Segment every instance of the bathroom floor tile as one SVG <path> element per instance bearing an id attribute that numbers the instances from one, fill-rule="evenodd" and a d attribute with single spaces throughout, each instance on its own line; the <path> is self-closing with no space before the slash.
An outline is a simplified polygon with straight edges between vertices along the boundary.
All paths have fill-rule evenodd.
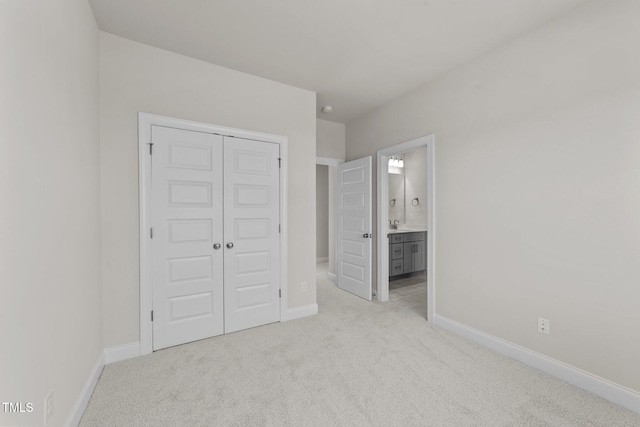
<path id="1" fill-rule="evenodd" d="M 407 307 L 403 308 L 403 310 L 411 311 L 420 315 L 426 318 L 427 314 L 427 309 L 426 305 L 422 304 L 416 304 L 418 305 L 414 305 Z"/>
<path id="2" fill-rule="evenodd" d="M 427 314 L 427 308 L 426 304 L 427 294 L 427 277 L 426 272 L 394 280 L 389 282 L 389 303 L 393 306 L 401 310 L 407 310 L 418 314 L 426 318 Z"/>

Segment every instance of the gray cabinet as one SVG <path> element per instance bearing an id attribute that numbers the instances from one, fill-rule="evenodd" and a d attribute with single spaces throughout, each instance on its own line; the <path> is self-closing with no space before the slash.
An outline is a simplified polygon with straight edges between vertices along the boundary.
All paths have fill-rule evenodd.
<path id="1" fill-rule="evenodd" d="M 426 252 L 425 248 L 426 232 L 409 232 L 407 233 L 395 233 L 389 235 L 389 277 L 410 273 L 422 271 L 426 269 Z"/>
<path id="2" fill-rule="evenodd" d="M 403 259 L 404 257 L 404 244 L 402 243 L 396 243 L 394 244 L 390 244 L 390 246 L 389 255 L 392 260 Z"/>
<path id="3" fill-rule="evenodd" d="M 404 264 L 403 266 L 404 261 L 402 259 L 398 260 L 390 260 L 389 275 L 390 276 L 395 276 L 400 275 L 404 273 Z"/>
<path id="4" fill-rule="evenodd" d="M 389 236 L 389 240 L 390 244 L 397 243 L 402 243 L 403 241 L 403 234 L 392 234 Z"/>
<path id="5" fill-rule="evenodd" d="M 403 263 L 404 273 L 410 273 L 425 270 L 426 266 L 425 255 L 425 248 L 424 241 L 417 241 L 415 242 L 404 243 L 404 261 Z"/>

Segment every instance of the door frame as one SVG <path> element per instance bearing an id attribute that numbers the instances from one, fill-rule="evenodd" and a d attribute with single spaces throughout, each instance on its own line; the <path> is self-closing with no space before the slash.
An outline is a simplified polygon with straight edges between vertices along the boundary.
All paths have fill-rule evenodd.
<path id="1" fill-rule="evenodd" d="M 333 240 L 334 260 L 334 268 L 338 269 L 337 268 L 338 257 L 337 244 L 338 233 L 337 230 L 337 197 L 333 201 L 333 211 L 329 214 L 333 216 L 334 226 Z M 345 162 L 345 160 L 336 158 L 320 157 L 316 156 L 316 165 L 325 165 L 325 166 L 337 168 L 337 166 Z M 337 280 L 336 273 L 328 272 L 328 278 L 332 281 L 337 284 Z M 338 176 L 334 176 L 334 183 Z M 330 167 L 328 173 L 331 174 L 331 170 Z M 336 195 L 335 188 L 334 189 L 334 195 Z"/>
<path id="2" fill-rule="evenodd" d="M 138 116 L 139 139 L 138 143 L 139 161 L 139 207 L 140 219 L 139 224 L 140 258 L 140 355 L 145 355 L 153 352 L 151 311 L 153 306 L 152 291 L 152 267 L 150 233 L 151 224 L 150 215 L 151 185 L 151 158 L 150 153 L 151 127 L 154 125 L 240 138 L 279 144 L 280 148 L 281 167 L 280 172 L 280 222 L 281 226 L 280 241 L 280 287 L 281 291 L 280 306 L 280 322 L 287 318 L 287 255 L 288 251 L 287 204 L 288 137 L 233 128 L 140 112 Z"/>
<path id="3" fill-rule="evenodd" d="M 388 170 L 388 159 L 392 156 L 412 151 L 423 147 L 427 147 L 427 213 L 428 217 L 427 222 L 427 321 L 433 322 L 435 314 L 435 300 L 436 296 L 435 287 L 435 240 L 436 236 L 435 199 L 435 135 L 432 134 L 382 149 L 377 151 L 377 204 L 376 208 L 377 216 L 377 296 L 379 301 L 383 302 L 389 300 L 389 256 L 388 227 L 388 205 L 386 201 L 389 197 Z"/>

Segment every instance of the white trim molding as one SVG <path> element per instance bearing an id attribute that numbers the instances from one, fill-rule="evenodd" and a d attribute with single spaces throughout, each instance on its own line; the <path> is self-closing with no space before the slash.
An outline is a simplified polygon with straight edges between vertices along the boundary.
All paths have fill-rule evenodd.
<path id="1" fill-rule="evenodd" d="M 101 353 L 96 363 L 78 397 L 64 425 L 67 427 L 73 427 L 78 426 L 85 411 L 90 399 L 104 368 L 104 353 Z"/>
<path id="2" fill-rule="evenodd" d="M 328 275 L 328 279 L 335 283 L 336 283 L 336 274 L 331 272 L 328 272 L 327 275 Z"/>
<path id="3" fill-rule="evenodd" d="M 82 390 L 64 426 L 73 427 L 78 426 L 85 411 L 91 397 L 105 366 L 106 365 L 120 361 L 131 359 L 140 356 L 140 342 L 135 342 L 129 344 L 108 348 L 101 353 Z"/>
<path id="4" fill-rule="evenodd" d="M 318 165 L 337 166 L 340 164 L 344 163 L 346 161 L 343 159 L 332 158 L 322 157 L 316 157 L 316 164 Z"/>
<path id="5" fill-rule="evenodd" d="M 139 355 L 151 354 L 153 350 L 151 312 L 152 308 L 151 253 L 151 247 L 148 232 L 151 222 L 149 207 L 150 203 L 151 165 L 148 145 L 151 141 L 151 127 L 155 125 L 235 137 L 279 144 L 280 148 L 281 167 L 280 180 L 280 223 L 282 227 L 280 235 L 280 288 L 282 293 L 280 301 L 280 320 L 283 321 L 288 315 L 287 297 L 288 291 L 287 281 L 288 227 L 287 211 L 288 201 L 287 197 L 288 163 L 288 137 L 227 127 L 139 112 L 138 117 L 139 139 L 139 163 L 140 255 L 140 332 Z M 133 354 L 134 350 L 128 347 L 108 354 L 114 357 L 127 356 Z"/>
<path id="6" fill-rule="evenodd" d="M 117 362 L 134 358 L 140 356 L 140 342 L 136 342 L 128 344 L 107 348 L 104 351 L 104 361 L 105 365 Z"/>
<path id="7" fill-rule="evenodd" d="M 317 264 L 327 263 L 329 259 L 328 257 L 319 257 L 321 258 L 317 258 L 316 261 Z"/>
<path id="8" fill-rule="evenodd" d="M 300 318 L 314 315 L 318 313 L 318 307 L 317 303 L 304 306 L 296 307 L 289 309 L 286 315 L 281 321 L 285 321 L 294 320 Z"/>
<path id="9" fill-rule="evenodd" d="M 462 336 L 483 346 L 521 362 L 531 367 L 544 372 L 554 377 L 578 387 L 632 411 L 640 414 L 640 394 L 633 390 L 557 360 L 473 328 L 443 316 L 435 315 L 435 325 Z"/>

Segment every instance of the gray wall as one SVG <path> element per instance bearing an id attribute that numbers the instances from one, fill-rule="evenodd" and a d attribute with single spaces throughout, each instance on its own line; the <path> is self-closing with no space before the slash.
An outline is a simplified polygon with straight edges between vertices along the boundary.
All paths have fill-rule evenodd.
<path id="1" fill-rule="evenodd" d="M 320 157 L 324 157 L 344 160 L 345 156 L 345 124 L 337 123 L 326 120 L 317 119 L 317 133 L 316 156 Z"/>
<path id="2" fill-rule="evenodd" d="M 640 1 L 591 1 L 560 18 L 439 78 L 428 85 L 347 125 L 347 160 L 375 154 L 378 149 L 434 133 L 436 142 L 436 313 L 640 392 L 640 341 L 638 337 L 640 284 L 640 143 L 640 57 L 638 53 Z M 537 333 L 537 316 L 550 319 L 550 336 Z"/>
<path id="3" fill-rule="evenodd" d="M 341 160 L 345 160 L 345 125 L 325 120 L 317 119 L 316 136 L 316 156 Z M 328 271 L 335 274 L 335 191 L 335 187 L 337 170 L 335 166 L 328 166 L 328 207 L 329 211 L 328 228 L 328 256 L 329 260 Z"/>
<path id="4" fill-rule="evenodd" d="M 405 194 L 405 216 L 407 225 L 415 227 L 426 227 L 428 218 L 427 211 L 427 149 L 424 147 L 404 154 Z M 414 206 L 412 202 L 414 198 L 418 198 L 418 205 Z"/>
<path id="5" fill-rule="evenodd" d="M 315 93 L 214 65 L 104 33 L 100 33 L 100 83 L 103 257 L 105 332 L 105 348 L 139 341 L 139 225 L 138 202 L 138 146 L 137 113 L 144 112 L 279 135 L 288 136 L 288 216 L 289 246 L 287 271 L 289 308 L 315 304 L 315 234 L 307 231 L 315 229 L 315 156 L 316 138 Z M 307 292 L 302 292 L 300 284 L 303 280 L 309 284 Z"/>
<path id="6" fill-rule="evenodd" d="M 54 390 L 54 411 L 48 425 L 64 426 L 86 382 L 95 371 L 102 354 L 102 322 L 100 262 L 98 30 L 90 7 L 86 0 L 61 0 L 55 1 L 0 1 L 0 57 L 2 61 L 0 76 L 0 305 L 0 395 L 3 402 L 32 402 L 33 413 L 19 413 L 13 416 L 0 409 L 0 425 L 44 425 L 43 401 L 50 391 Z"/>

